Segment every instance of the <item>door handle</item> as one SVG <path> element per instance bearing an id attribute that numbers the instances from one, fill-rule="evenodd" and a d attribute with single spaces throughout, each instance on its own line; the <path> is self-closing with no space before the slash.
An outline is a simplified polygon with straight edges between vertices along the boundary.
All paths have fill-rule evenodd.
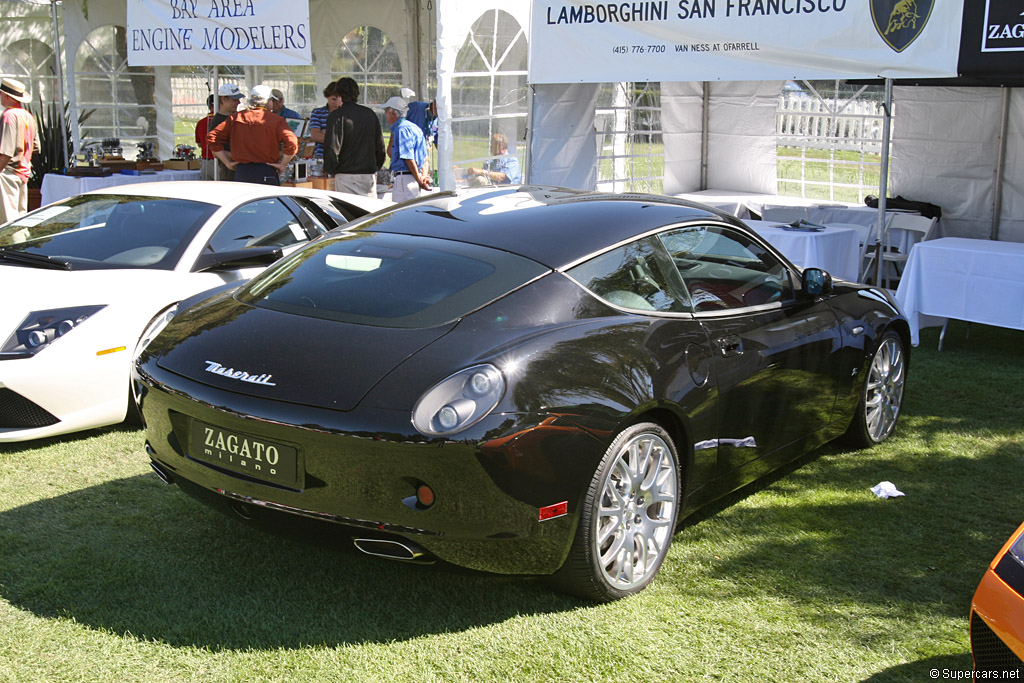
<path id="1" fill-rule="evenodd" d="M 742 341 L 740 337 L 735 335 L 729 335 L 715 339 L 714 343 L 722 357 L 728 357 L 742 354 Z"/>

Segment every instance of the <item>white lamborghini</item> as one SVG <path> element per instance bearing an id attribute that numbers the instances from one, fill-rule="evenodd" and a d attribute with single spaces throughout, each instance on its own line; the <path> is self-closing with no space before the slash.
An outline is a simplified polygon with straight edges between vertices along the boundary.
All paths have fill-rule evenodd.
<path id="1" fill-rule="evenodd" d="M 90 192 L 44 207 L 0 227 L 0 443 L 50 436 L 122 422 L 132 408 L 128 376 L 136 345 L 172 317 L 176 302 L 200 292 L 251 277 L 282 255 L 348 221 L 391 204 L 385 201 L 306 188 L 283 188 L 246 183 L 193 181 L 139 184 Z"/>

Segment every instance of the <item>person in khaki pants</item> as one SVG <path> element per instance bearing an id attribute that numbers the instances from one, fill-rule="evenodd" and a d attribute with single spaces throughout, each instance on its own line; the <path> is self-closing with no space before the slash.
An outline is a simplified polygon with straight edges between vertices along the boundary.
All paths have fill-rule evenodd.
<path id="1" fill-rule="evenodd" d="M 353 78 L 343 77 L 336 83 L 337 90 L 342 100 L 342 105 L 330 113 L 327 119 L 324 142 L 324 168 L 326 175 L 334 177 L 334 190 L 376 198 L 376 171 L 381 168 L 386 158 L 381 125 L 375 112 L 369 108 L 358 104 L 359 86 Z"/>
<path id="2" fill-rule="evenodd" d="M 5 109 L 0 120 L 0 223 L 6 223 L 26 213 L 28 209 L 28 197 L 27 184 L 32 172 L 31 160 L 33 152 L 39 151 L 40 147 L 35 118 L 21 106 L 31 99 L 21 81 L 4 77 L 0 83 L 0 103 Z"/>

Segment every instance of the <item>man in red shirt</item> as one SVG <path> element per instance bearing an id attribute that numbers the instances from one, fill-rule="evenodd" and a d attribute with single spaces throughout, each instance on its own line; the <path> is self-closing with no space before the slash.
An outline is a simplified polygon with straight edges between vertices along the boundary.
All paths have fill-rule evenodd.
<path id="1" fill-rule="evenodd" d="M 249 96 L 249 109 L 234 114 L 214 128 L 208 135 L 209 148 L 212 153 L 234 172 L 236 181 L 280 185 L 279 175 L 286 167 L 298 150 L 298 142 L 284 118 L 273 113 L 268 108 L 272 93 L 270 86 L 258 85 L 253 88 Z M 224 149 L 226 144 L 230 146 L 230 151 Z"/>
<path id="2" fill-rule="evenodd" d="M 27 185 L 31 172 L 31 159 L 33 152 L 40 150 L 36 122 L 32 115 L 21 106 L 30 99 L 23 84 L 15 79 L 3 78 L 0 82 L 0 103 L 5 109 L 0 120 L 0 223 L 5 223 L 27 213 L 28 200 Z"/>

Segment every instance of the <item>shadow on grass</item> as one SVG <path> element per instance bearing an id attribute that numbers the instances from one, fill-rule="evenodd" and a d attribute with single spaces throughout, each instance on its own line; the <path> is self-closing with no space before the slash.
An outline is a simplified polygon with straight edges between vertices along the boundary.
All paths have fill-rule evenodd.
<path id="1" fill-rule="evenodd" d="M 862 683 L 921 683 L 925 681 L 940 680 L 971 680 L 970 672 L 974 669 L 970 654 L 946 655 L 932 657 L 895 666 L 891 668 L 877 673 L 863 680 Z"/>
<path id="2" fill-rule="evenodd" d="M 41 501 L 0 513 L 0 595 L 15 606 L 47 618 L 64 617 L 97 629 L 175 645 L 228 649 L 267 649 L 399 640 L 487 625 L 519 615 L 572 609 L 584 603 L 554 593 L 535 580 L 467 572 L 447 566 L 412 566 L 365 556 L 352 549 L 347 534 L 327 534 L 320 528 L 317 538 L 291 538 L 265 533 L 200 505 L 175 488 L 165 486 L 153 475 L 138 475 Z"/>
<path id="3" fill-rule="evenodd" d="M 119 424 L 85 430 L 61 435 L 25 441 L 6 443 L 0 443 L 0 454 L 13 454 L 22 453 L 45 449 L 55 445 L 72 445 L 113 432 L 119 432 L 128 433 L 140 431 L 139 444 L 144 443 L 144 438 L 141 434 L 141 426 L 127 422 L 123 422 Z"/>

